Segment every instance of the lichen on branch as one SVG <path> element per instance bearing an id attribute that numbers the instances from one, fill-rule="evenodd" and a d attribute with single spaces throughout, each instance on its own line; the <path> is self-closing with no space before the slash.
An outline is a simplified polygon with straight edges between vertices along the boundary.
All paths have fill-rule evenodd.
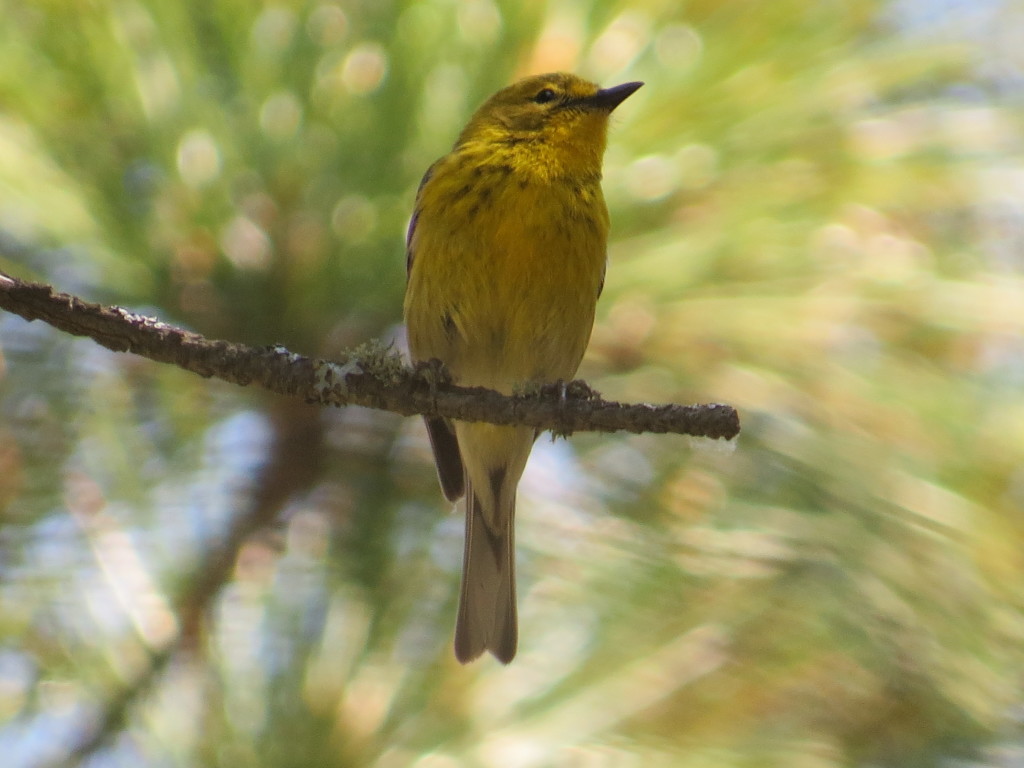
<path id="1" fill-rule="evenodd" d="M 23 281 L 0 273 L 0 307 L 30 321 L 39 319 L 69 334 L 87 337 L 114 351 L 130 352 L 160 363 L 169 363 L 205 377 L 214 377 L 243 386 L 254 384 L 280 394 L 302 398 L 311 403 L 336 406 L 359 405 L 407 415 L 420 414 L 472 421 L 530 426 L 564 435 L 579 431 L 675 433 L 730 440 L 740 432 L 739 417 L 731 406 L 718 404 L 682 405 L 626 404 L 604 400 L 584 382 L 555 383 L 509 396 L 479 387 L 462 387 L 452 382 L 438 363 L 408 366 L 395 350 L 370 341 L 335 361 L 306 357 L 279 346 L 255 347 L 209 338 L 118 307 L 98 305 L 58 291 L 47 285 Z"/>

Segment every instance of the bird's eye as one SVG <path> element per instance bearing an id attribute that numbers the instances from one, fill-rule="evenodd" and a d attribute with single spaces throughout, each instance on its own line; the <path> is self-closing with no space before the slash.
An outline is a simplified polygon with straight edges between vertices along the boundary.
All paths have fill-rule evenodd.
<path id="1" fill-rule="evenodd" d="M 533 99 L 534 103 L 543 104 L 553 101 L 556 97 L 555 92 L 549 88 L 544 88 L 535 95 Z"/>

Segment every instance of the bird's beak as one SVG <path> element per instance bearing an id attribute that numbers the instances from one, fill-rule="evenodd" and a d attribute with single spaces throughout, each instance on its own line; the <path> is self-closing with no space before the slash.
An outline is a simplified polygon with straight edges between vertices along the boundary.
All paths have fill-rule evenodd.
<path id="1" fill-rule="evenodd" d="M 592 108 L 604 110 L 611 113 L 618 105 L 642 86 L 644 82 L 631 82 L 600 90 L 593 95 L 583 100 L 584 104 Z"/>

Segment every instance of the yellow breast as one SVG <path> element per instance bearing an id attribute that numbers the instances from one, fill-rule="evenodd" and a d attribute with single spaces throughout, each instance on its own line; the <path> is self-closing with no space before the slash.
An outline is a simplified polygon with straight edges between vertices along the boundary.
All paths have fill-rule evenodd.
<path id="1" fill-rule="evenodd" d="M 437 163 L 420 191 L 415 224 L 409 246 L 412 259 L 405 308 L 411 354 L 416 359 L 441 358 L 461 383 L 510 391 L 521 383 L 573 377 L 588 343 L 605 267 L 608 218 L 597 174 L 582 179 L 552 178 L 498 158 L 485 159 L 455 152 Z"/>

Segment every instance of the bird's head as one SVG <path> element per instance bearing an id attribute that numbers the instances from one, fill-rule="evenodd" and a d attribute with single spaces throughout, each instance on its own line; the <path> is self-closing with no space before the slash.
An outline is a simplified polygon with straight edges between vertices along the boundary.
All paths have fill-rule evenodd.
<path id="1" fill-rule="evenodd" d="M 614 109 L 641 86 L 641 82 L 632 82 L 604 89 L 593 83 L 568 73 L 553 73 L 525 78 L 497 92 L 476 111 L 457 141 L 456 147 L 472 144 L 490 145 L 541 156 L 560 165 L 565 161 L 570 166 L 594 166 L 598 171 L 605 148 L 608 118 Z"/>

